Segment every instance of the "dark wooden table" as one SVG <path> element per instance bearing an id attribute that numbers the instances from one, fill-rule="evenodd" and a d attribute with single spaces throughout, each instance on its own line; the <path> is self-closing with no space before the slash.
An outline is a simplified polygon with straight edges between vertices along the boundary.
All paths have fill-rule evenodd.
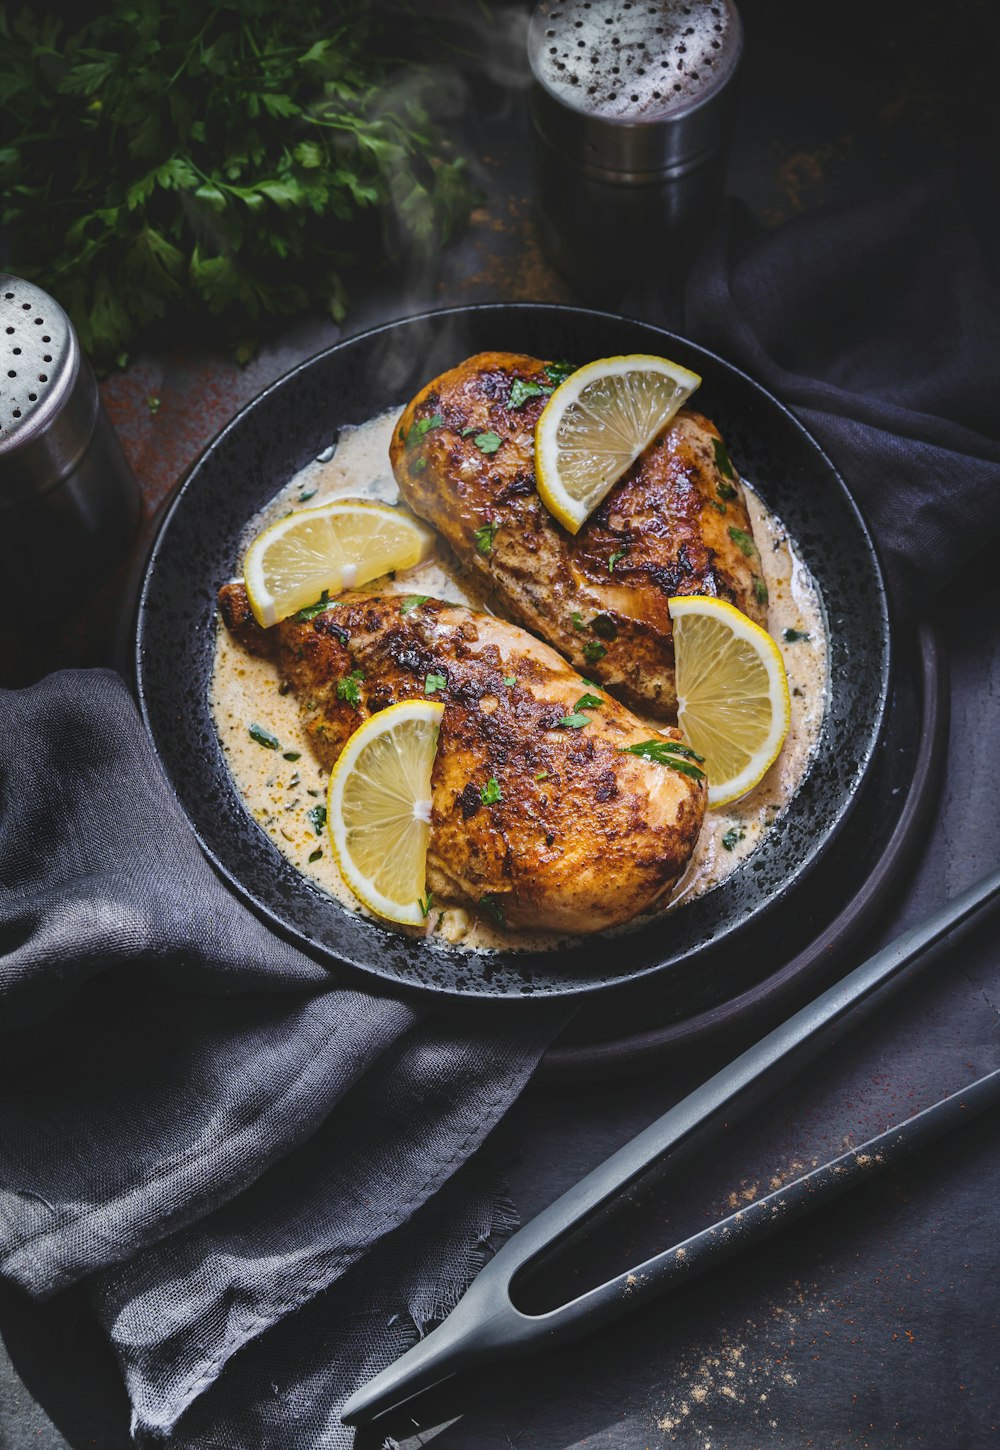
<path id="1" fill-rule="evenodd" d="M 997 1339 L 1000 1169 L 995 1112 L 685 1291 L 577 1347 L 465 1385 L 451 1400 L 425 1408 L 407 1448 L 432 1442 L 447 1449 L 635 1450 L 673 1444 L 710 1450 L 754 1450 L 758 1447 L 976 1450 L 998 1442 Z M 984 3 L 844 3 L 819 10 L 787 0 L 748 2 L 746 65 L 729 184 L 768 224 L 885 186 L 938 161 L 953 162 L 970 178 L 984 246 L 997 257 L 995 77 L 1000 31 L 994 8 Z M 307 318 L 265 345 L 246 369 L 222 355 L 178 349 L 141 353 L 101 388 L 142 487 L 145 517 L 135 552 L 101 594 L 56 628 L 0 627 L 0 683 L 22 684 L 54 667 L 105 662 L 121 620 L 127 578 L 147 545 L 155 514 L 202 446 L 265 384 L 343 334 L 428 306 L 496 299 L 581 300 L 545 263 L 534 222 L 523 92 L 517 81 L 522 5 L 506 5 L 473 65 L 460 132 L 486 198 L 464 238 L 411 275 L 376 275 L 357 290 L 344 329 Z M 910 1112 L 932 1083 L 957 1087 L 996 1063 L 1000 1042 L 1000 974 L 995 923 L 973 932 L 732 1141 L 711 1175 L 682 1197 L 692 1225 L 850 1142 Z M 1000 581 L 985 568 L 934 608 L 951 659 L 952 736 L 936 818 L 907 890 L 887 908 L 873 941 L 885 939 L 993 867 L 1000 856 Z M 0 1445 L 54 1450 L 127 1447 L 128 1405 L 79 1292 L 38 1307 L 0 1288 Z M 494 1143 L 522 1216 L 531 1215 L 722 1061 L 708 1049 L 696 1063 L 670 1062 L 633 1080 L 529 1088 Z M 653 1250 L 663 1223 L 662 1203 L 653 1201 L 613 1228 L 624 1254 Z"/>

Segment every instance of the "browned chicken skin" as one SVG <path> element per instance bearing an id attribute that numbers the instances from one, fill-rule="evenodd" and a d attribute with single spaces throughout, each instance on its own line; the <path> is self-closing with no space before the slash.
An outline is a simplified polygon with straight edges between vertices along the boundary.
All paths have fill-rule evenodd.
<path id="1" fill-rule="evenodd" d="M 428 674 L 442 675 L 446 683 L 434 695 L 445 707 L 432 779 L 433 805 L 426 881 L 438 901 L 482 907 L 484 896 L 492 913 L 512 927 L 591 933 L 625 922 L 654 905 L 683 872 L 700 830 L 706 802 L 706 783 L 624 752 L 623 747 L 653 738 L 679 741 L 676 730 L 652 732 L 609 696 L 600 707 L 575 708 L 588 688 L 555 652 L 511 623 L 431 599 L 404 612 L 402 597 L 351 592 L 307 622 L 292 619 L 264 632 L 253 619 L 242 583 L 224 585 L 218 599 L 225 624 L 252 651 L 275 657 L 299 701 L 305 726 L 319 760 L 331 767 L 354 729 L 368 716 L 401 699 L 424 698 Z M 484 804 L 483 790 L 495 779 L 501 800 Z M 559 723 L 576 714 L 590 718 L 582 729 Z"/>
<path id="2" fill-rule="evenodd" d="M 672 633 L 667 601 L 673 594 L 707 594 L 730 601 L 756 622 L 766 624 L 767 592 L 740 482 L 713 423 L 695 412 L 683 411 L 633 466 L 574 537 L 549 514 L 537 494 L 534 469 L 534 429 L 547 395 L 537 393 L 511 408 L 511 389 L 516 378 L 552 391 L 546 363 L 528 355 L 483 352 L 429 383 L 405 409 L 390 448 L 393 470 L 406 503 L 441 533 L 456 554 L 486 577 L 499 603 L 510 615 L 547 640 L 584 673 L 605 683 L 632 707 L 668 720 L 676 711 Z M 484 452 L 475 439 L 489 432 L 501 440 L 494 452 Z"/>

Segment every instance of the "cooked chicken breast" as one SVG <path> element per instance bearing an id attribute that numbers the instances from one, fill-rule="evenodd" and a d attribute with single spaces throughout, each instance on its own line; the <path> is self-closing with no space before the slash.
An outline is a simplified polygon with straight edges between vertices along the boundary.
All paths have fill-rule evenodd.
<path id="1" fill-rule="evenodd" d="M 408 608 L 401 597 L 351 593 L 308 620 L 291 619 L 265 632 L 253 620 L 243 584 L 227 584 L 218 596 L 224 622 L 240 641 L 255 652 L 274 656 L 299 701 L 308 736 L 321 762 L 332 767 L 352 731 L 369 715 L 399 700 L 425 697 L 429 683 L 445 708 L 432 780 L 433 802 L 427 881 L 439 902 L 486 908 L 509 926 L 586 933 L 624 923 L 660 900 L 683 872 L 698 835 L 706 804 L 705 781 L 626 752 L 628 746 L 653 739 L 679 742 L 675 729 L 654 734 L 614 699 L 589 689 L 557 653 L 514 625 L 433 599 Z"/>
<path id="2" fill-rule="evenodd" d="M 534 428 L 551 386 L 544 361 L 520 354 L 483 352 L 429 383 L 405 409 L 389 450 L 396 479 L 407 504 L 436 528 L 458 556 L 486 577 L 502 609 L 561 651 L 578 669 L 607 685 L 633 708 L 670 720 L 676 711 L 672 634 L 667 601 L 673 594 L 705 594 L 729 600 L 756 622 L 766 623 L 767 592 L 739 478 L 713 423 L 695 412 L 683 411 L 633 466 L 574 537 L 545 510 L 534 484 Z M 536 388 L 533 394 L 511 402 L 515 380 Z"/>

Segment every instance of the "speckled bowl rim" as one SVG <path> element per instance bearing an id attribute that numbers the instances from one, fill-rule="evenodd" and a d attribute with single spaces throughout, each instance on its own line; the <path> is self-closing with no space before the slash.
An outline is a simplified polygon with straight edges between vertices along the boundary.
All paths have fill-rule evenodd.
<path id="1" fill-rule="evenodd" d="M 731 937 L 735 951 L 741 927 L 786 906 L 796 887 L 814 869 L 851 814 L 883 732 L 891 666 L 889 610 L 878 553 L 862 511 L 827 454 L 794 415 L 757 382 L 721 357 L 658 326 L 604 311 L 542 303 L 487 303 L 422 312 L 342 339 L 270 384 L 220 431 L 189 469 L 160 523 L 148 556 L 137 598 L 133 669 L 140 711 L 161 763 L 203 850 L 216 870 L 277 932 L 332 966 L 354 969 L 395 990 L 506 1000 L 571 999 L 627 988 L 676 969 L 697 973 L 699 951 Z M 628 936 L 586 938 L 546 953 L 486 953 L 434 948 L 349 912 L 293 867 L 243 808 L 214 733 L 197 735 L 210 721 L 205 663 L 214 646 L 215 590 L 228 574 L 186 583 L 174 540 L 205 508 L 213 475 L 250 438 L 263 416 L 352 350 L 359 356 L 407 328 L 430 339 L 458 326 L 476 329 L 480 341 L 469 350 L 486 350 L 483 328 L 492 322 L 491 336 L 519 327 L 589 327 L 591 333 L 640 329 L 643 343 L 599 351 L 660 351 L 696 367 L 713 386 L 741 393 L 808 456 L 826 486 L 865 566 L 855 582 L 867 595 L 866 640 L 878 648 L 863 655 L 861 672 L 869 698 L 858 741 L 834 801 L 819 801 L 828 818 L 819 832 L 797 823 L 804 845 L 778 882 L 756 894 L 751 884 L 774 833 L 721 886 Z M 163 678 L 158 622 L 165 592 L 180 585 L 197 596 L 193 674 L 203 685 L 202 713 L 193 722 L 179 709 L 178 684 Z M 836 695 L 837 661 L 820 747 L 805 781 L 783 820 L 807 812 L 820 775 L 842 743 L 829 732 L 844 730 Z M 247 502 L 242 523 L 306 461 L 305 454 L 279 478 L 269 474 L 266 493 Z M 828 604 L 824 573 L 801 530 L 791 531 Z M 665 932 L 677 938 L 671 951 L 650 939 Z M 205 812 L 219 808 L 229 823 L 227 832 Z M 724 417 L 721 430 L 731 438 L 737 423 Z M 168 672 L 177 683 L 183 677 L 175 659 Z M 842 641 L 831 630 L 831 649 L 835 657 Z M 333 418 L 337 427 L 361 418 Z M 734 454 L 745 459 L 747 450 L 737 443 Z"/>

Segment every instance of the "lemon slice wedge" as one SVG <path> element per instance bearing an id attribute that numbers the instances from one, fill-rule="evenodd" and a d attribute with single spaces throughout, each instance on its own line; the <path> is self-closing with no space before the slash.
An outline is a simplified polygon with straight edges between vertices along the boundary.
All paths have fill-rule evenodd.
<path id="1" fill-rule="evenodd" d="M 555 390 L 539 416 L 535 434 L 536 487 L 545 506 L 562 525 L 574 535 L 615 484 L 702 382 L 700 376 L 666 359 L 650 355 L 636 354 L 596 360 L 575 371 Z"/>
<path id="2" fill-rule="evenodd" d="M 713 597 L 683 596 L 668 600 L 673 627 L 679 726 L 689 743 L 704 759 L 709 782 L 708 805 L 712 807 L 728 804 L 754 788 L 777 758 L 789 728 L 790 704 L 786 673 L 780 653 L 770 635 L 730 604 Z"/>
<path id="3" fill-rule="evenodd" d="M 345 882 L 368 908 L 391 921 L 418 927 L 426 917 L 425 872 L 431 817 L 431 775 L 444 705 L 436 701 L 415 700 L 397 703 L 373 715 L 351 735 L 332 772 L 328 788 L 327 819 L 329 838 Z"/>
<path id="4" fill-rule="evenodd" d="M 244 560 L 244 577 L 250 606 L 259 624 L 266 628 L 315 602 L 326 589 L 331 595 L 367 582 L 389 572 L 412 567 L 430 556 L 434 546 L 434 534 L 402 509 L 366 500 L 340 500 L 309 509 L 292 512 L 254 538 Z"/>

